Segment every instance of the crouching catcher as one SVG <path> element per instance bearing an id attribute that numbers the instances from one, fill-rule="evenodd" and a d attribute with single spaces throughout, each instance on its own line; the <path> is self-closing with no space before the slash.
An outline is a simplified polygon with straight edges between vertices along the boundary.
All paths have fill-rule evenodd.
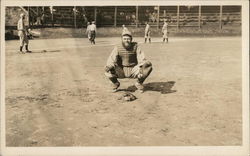
<path id="1" fill-rule="evenodd" d="M 135 84 L 136 88 L 141 92 L 143 92 L 144 88 L 143 83 L 147 77 L 148 77 L 152 70 L 152 63 L 147 60 L 146 59 L 144 53 L 140 48 L 136 42 L 132 42 L 132 36 L 130 32 L 125 30 L 122 34 L 122 42 L 119 44 L 115 46 L 108 59 L 105 68 L 105 74 L 109 79 L 112 82 L 113 86 L 112 91 L 115 93 L 120 85 L 120 81 L 119 83 L 118 78 L 128 78 L 137 79 L 137 81 Z"/>

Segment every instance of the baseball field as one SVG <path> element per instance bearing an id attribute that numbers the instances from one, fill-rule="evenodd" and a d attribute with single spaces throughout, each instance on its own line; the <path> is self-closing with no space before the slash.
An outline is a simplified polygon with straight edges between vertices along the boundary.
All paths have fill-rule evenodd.
<path id="1" fill-rule="evenodd" d="M 5 75 L 6 81 L 6 104 L 5 108 L 6 116 L 6 146 L 34 146 L 38 147 L 43 146 L 228 146 L 242 144 L 242 80 L 241 37 L 185 38 L 170 38 L 168 44 L 161 43 L 161 38 L 152 38 L 153 43 L 143 44 L 143 38 L 133 38 L 138 42 L 148 59 L 153 65 L 153 71 L 145 82 L 145 92 L 141 94 L 134 88 L 135 79 L 121 79 L 121 90 L 115 93 L 111 93 L 111 85 L 104 75 L 104 67 L 108 56 L 116 43 L 120 43 L 120 38 L 96 38 L 96 45 L 91 45 L 86 38 L 42 39 L 30 40 L 30 49 L 34 53 L 18 54 L 19 40 L 6 41 Z M 130 92 L 138 98 L 134 101 L 126 102 L 118 98 L 126 91 Z"/>

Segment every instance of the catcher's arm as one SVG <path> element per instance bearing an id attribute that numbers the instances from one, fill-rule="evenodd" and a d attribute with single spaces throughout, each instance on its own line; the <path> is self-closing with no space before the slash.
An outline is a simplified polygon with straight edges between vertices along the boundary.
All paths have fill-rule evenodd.
<path id="1" fill-rule="evenodd" d="M 118 54 L 117 47 L 115 47 L 108 58 L 105 68 L 105 71 L 108 72 L 112 69 L 114 68 L 117 63 L 117 59 L 116 59 Z"/>
<path id="2" fill-rule="evenodd" d="M 138 64 L 140 67 L 147 61 L 144 53 L 139 46 L 138 48 L 137 46 L 137 58 Z"/>

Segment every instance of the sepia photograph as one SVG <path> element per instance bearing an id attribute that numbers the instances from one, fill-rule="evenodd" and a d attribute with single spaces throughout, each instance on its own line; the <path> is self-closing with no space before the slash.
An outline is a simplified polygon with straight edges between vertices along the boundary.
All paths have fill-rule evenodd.
<path id="1" fill-rule="evenodd" d="M 4 85 L 1 96 L 1 114 L 4 119 L 1 126 L 2 139 L 6 148 L 11 147 L 21 148 L 32 147 L 130 147 L 194 147 L 205 146 L 240 147 L 245 145 L 244 140 L 243 128 L 245 109 L 249 103 L 244 105 L 248 98 L 244 94 L 248 92 L 245 70 L 249 63 L 246 57 L 250 55 L 243 46 L 250 41 L 243 41 L 243 26 L 249 19 L 244 20 L 244 5 L 239 3 L 229 3 L 188 4 L 160 2 L 155 3 L 142 3 L 138 6 L 138 1 L 134 4 L 73 3 L 69 4 L 53 3 L 38 5 L 26 3 L 1 6 L 2 25 L 4 25 L 1 44 L 1 63 L 3 60 L 1 75 Z"/>

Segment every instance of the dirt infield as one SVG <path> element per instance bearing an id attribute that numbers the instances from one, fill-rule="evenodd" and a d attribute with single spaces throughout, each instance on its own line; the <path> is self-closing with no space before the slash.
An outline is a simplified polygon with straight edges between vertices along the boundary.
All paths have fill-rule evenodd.
<path id="1" fill-rule="evenodd" d="M 18 41 L 6 41 L 6 146 L 13 146 L 148 146 L 161 146 L 232 145 L 241 145 L 242 139 L 241 68 L 241 37 L 225 37 L 223 38 L 170 38 L 169 44 L 162 44 L 159 38 L 153 39 L 154 43 L 148 44 L 140 44 L 147 57 L 153 63 L 153 71 L 145 83 L 146 91 L 142 94 L 136 91 L 133 85 L 136 80 L 121 79 L 121 89 L 129 89 L 138 99 L 131 102 L 126 102 L 118 100 L 123 91 L 115 93 L 110 92 L 110 84 L 104 75 L 104 67 L 106 60 L 112 49 L 115 42 L 119 42 L 120 38 L 97 38 L 96 45 L 90 45 L 86 39 L 81 38 L 30 40 L 30 49 L 35 52 L 28 54 L 18 54 Z M 135 38 L 135 40 L 141 42 L 143 38 Z"/>

